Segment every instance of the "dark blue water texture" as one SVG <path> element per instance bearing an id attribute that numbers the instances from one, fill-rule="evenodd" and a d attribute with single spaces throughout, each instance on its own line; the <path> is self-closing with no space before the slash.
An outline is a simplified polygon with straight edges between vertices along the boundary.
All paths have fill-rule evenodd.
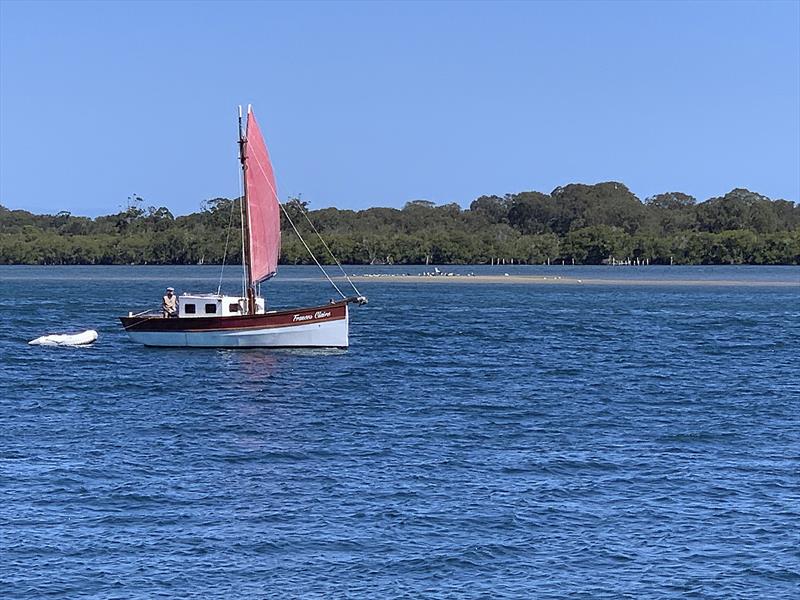
<path id="1" fill-rule="evenodd" d="M 777 287 L 774 281 L 800 281 L 800 269 L 662 270 L 674 279 L 739 279 L 743 286 L 495 285 L 447 282 L 409 283 L 376 280 L 360 284 L 371 304 L 353 310 L 350 351 L 289 351 L 143 348 L 129 341 L 114 317 L 156 304 L 164 288 L 216 290 L 217 267 L 5 267 L 0 269 L 0 593 L 1 598 L 473 598 L 798 598 L 800 589 L 800 366 L 800 285 Z M 331 292 L 312 270 L 288 269 L 264 287 L 273 305 L 303 305 L 329 300 Z M 34 348 L 25 342 L 41 334 L 97 328 L 100 340 L 90 348 Z M 564 272 L 617 278 L 634 272 L 599 268 Z M 224 285 L 235 289 L 239 273 L 229 269 Z"/>

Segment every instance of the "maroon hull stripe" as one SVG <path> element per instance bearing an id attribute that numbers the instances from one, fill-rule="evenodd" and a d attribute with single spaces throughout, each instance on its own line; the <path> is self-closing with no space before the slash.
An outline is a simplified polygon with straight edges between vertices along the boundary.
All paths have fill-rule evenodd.
<path id="1" fill-rule="evenodd" d="M 168 318 L 150 316 L 146 317 L 120 317 L 123 326 L 127 331 L 142 332 L 190 332 L 277 328 L 341 320 L 346 317 L 346 302 L 339 302 L 321 306 L 286 310 L 266 314 L 210 317 Z"/>

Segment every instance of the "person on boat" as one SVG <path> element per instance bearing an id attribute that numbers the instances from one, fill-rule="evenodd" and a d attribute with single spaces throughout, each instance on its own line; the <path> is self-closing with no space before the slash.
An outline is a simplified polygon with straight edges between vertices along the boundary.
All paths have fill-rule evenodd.
<path id="1" fill-rule="evenodd" d="M 178 299 L 174 292 L 174 288 L 168 287 L 166 290 L 166 294 L 162 300 L 162 309 L 164 318 L 178 317 Z"/>

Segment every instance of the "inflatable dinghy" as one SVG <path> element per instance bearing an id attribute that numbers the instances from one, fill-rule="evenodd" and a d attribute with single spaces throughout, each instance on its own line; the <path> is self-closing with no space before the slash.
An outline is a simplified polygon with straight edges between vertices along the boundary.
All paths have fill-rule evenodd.
<path id="1" fill-rule="evenodd" d="M 31 345 L 58 346 L 80 346 L 90 344 L 97 340 L 99 334 L 94 330 L 89 330 L 76 334 L 68 334 L 48 335 L 37 338 L 28 342 Z"/>

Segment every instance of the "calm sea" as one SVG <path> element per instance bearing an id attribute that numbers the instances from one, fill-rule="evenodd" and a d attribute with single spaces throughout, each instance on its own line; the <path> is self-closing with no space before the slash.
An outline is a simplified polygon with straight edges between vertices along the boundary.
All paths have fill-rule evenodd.
<path id="1" fill-rule="evenodd" d="M 790 598 L 800 594 L 800 268 L 530 268 L 460 269 L 618 279 L 699 279 L 706 285 L 494 285 L 477 283 L 370 281 L 358 285 L 371 303 L 352 312 L 350 351 L 184 350 L 144 348 L 128 341 L 115 316 L 157 305 L 166 284 L 188 292 L 216 290 L 218 267 L 0 267 L 0 597 L 5 598 L 388 598 Z M 274 307 L 328 301 L 332 293 L 310 268 L 287 268 L 264 288 Z M 25 342 L 44 333 L 97 329 L 100 340 L 89 348 L 34 348 Z M 234 291 L 240 274 L 229 267 L 222 288 Z M 748 285 L 713 286 L 713 280 L 734 280 Z M 418 274 L 420 267 L 393 270 Z"/>

